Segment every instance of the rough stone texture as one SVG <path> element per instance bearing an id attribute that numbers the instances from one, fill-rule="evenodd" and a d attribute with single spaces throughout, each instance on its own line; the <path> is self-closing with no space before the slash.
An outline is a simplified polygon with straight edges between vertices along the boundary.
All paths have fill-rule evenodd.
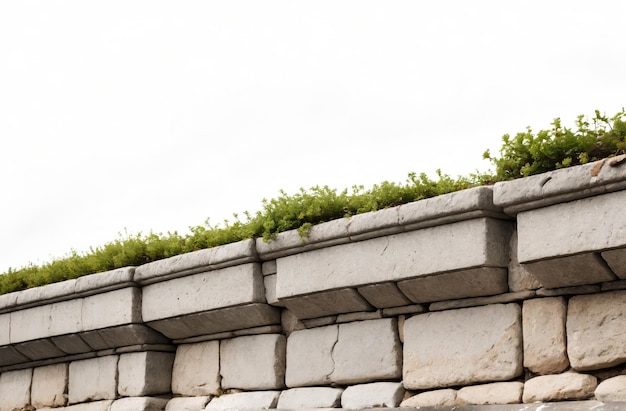
<path id="1" fill-rule="evenodd" d="M 331 381 L 330 375 L 332 374 L 335 367 L 332 357 L 332 351 L 337 341 L 339 330 L 338 324 L 329 326 L 292 332 L 287 340 L 286 353 L 286 372 L 285 379 L 287 387 L 293 387 L 323 385 L 329 384 Z"/>
<path id="2" fill-rule="evenodd" d="M 343 384 L 350 384 L 383 380 L 400 379 L 402 372 L 402 350 L 397 330 L 397 322 L 394 318 L 382 319 L 349 323 L 339 325 L 338 339 L 331 354 L 335 366 L 330 376 L 332 382 Z"/>
<path id="3" fill-rule="evenodd" d="M 319 387 L 307 387 L 303 388 L 295 388 L 286 390 L 281 393 L 277 405 L 277 409 L 329 408 L 334 408 L 340 406 L 341 402 L 341 397 L 344 390 L 339 388 Z"/>
<path id="4" fill-rule="evenodd" d="M 69 369 L 68 402 L 71 404 L 90 401 L 115 399 L 117 390 L 117 370 L 118 356 L 107 356 L 70 362 Z"/>
<path id="5" fill-rule="evenodd" d="M 262 390 L 284 388 L 286 338 L 279 334 L 266 334 L 262 335 L 247 336 L 221 341 L 220 346 L 220 371 L 222 378 L 221 384 L 223 389 L 234 388 L 248 390 Z"/>
<path id="6" fill-rule="evenodd" d="M 192 396 L 201 396 L 214 395 L 220 393 L 219 346 L 219 341 L 210 341 L 193 344 L 178 345 L 172 371 L 172 392 L 177 395 Z"/>
<path id="7" fill-rule="evenodd" d="M 0 411 L 8 411 L 21 410 L 30 404 L 30 392 L 33 369 L 25 369 L 23 370 L 3 372 L 0 376 Z"/>
<path id="8" fill-rule="evenodd" d="M 52 407 L 60 407 L 66 405 L 66 389 L 68 381 L 68 363 L 57 364 L 34 368 L 33 372 L 31 392 L 31 403 L 35 408 Z"/>
<path id="9" fill-rule="evenodd" d="M 522 382 L 502 382 L 474 386 L 462 387 L 457 393 L 457 403 L 462 404 L 489 405 L 490 404 L 515 404 L 521 402 L 524 385 Z"/>
<path id="10" fill-rule="evenodd" d="M 350 386 L 346 388 L 341 398 L 341 402 L 342 408 L 354 409 L 359 408 L 397 407 L 402 400 L 405 391 L 401 383 L 389 382 L 379 382 L 367 384 L 357 385 Z"/>
<path id="11" fill-rule="evenodd" d="M 509 247 L 511 259 L 508 268 L 508 283 L 510 292 L 515 292 L 527 290 L 533 290 L 541 287 L 541 283 L 537 280 L 535 276 L 526 269 L 526 267 L 520 264 L 518 256 L 518 241 L 517 230 L 514 230 L 511 238 Z"/>
<path id="12" fill-rule="evenodd" d="M 523 264 L 525 268 L 534 275 L 545 288 L 555 288 L 613 281 L 615 277 L 606 264 L 598 254 L 594 253 L 584 253 L 580 254 L 558 258 L 547 259 Z"/>
<path id="13" fill-rule="evenodd" d="M 600 253 L 602 257 L 605 260 L 615 275 L 622 279 L 626 279 L 626 248 L 622 248 Z"/>
<path id="14" fill-rule="evenodd" d="M 280 300 L 294 315 L 300 319 L 306 319 L 322 317 L 336 314 L 374 310 L 364 298 L 354 289 L 337 289 L 319 293 L 290 298 L 284 298 Z"/>
<path id="15" fill-rule="evenodd" d="M 213 397 L 211 396 L 201 396 L 199 397 L 188 397 L 172 398 L 167 404 L 164 411 L 203 411 L 207 404 Z"/>
<path id="16" fill-rule="evenodd" d="M 127 397 L 114 401 L 109 411 L 162 411 L 168 402 L 168 399 L 164 398 L 136 397 Z"/>
<path id="17" fill-rule="evenodd" d="M 404 363 L 403 368 L 404 384 L 407 389 L 423 389 L 472 384 L 485 382 L 509 380 L 522 374 L 522 335 L 520 313 L 520 307 L 516 304 L 501 304 L 417 315 L 404 321 Z"/>
<path id="18" fill-rule="evenodd" d="M 233 409 L 266 409 L 275 408 L 281 391 L 258 391 L 256 392 L 246 392 L 222 395 L 211 400 L 205 409 L 207 410 L 214 409 L 224 410 Z"/>
<path id="19" fill-rule="evenodd" d="M 626 341 L 626 291 L 615 291 L 598 294 L 575 296 L 569 300 L 566 325 L 567 332 L 568 355 L 572 367 L 577 370 L 591 370 L 610 367 L 626 361 L 626 352 L 624 348 Z"/>
<path id="20" fill-rule="evenodd" d="M 452 389 L 444 389 L 425 392 L 415 395 L 401 402 L 400 407 L 429 407 L 450 406 L 454 406 L 458 404 L 456 399 L 457 395 L 457 391 Z"/>
<path id="21" fill-rule="evenodd" d="M 119 359 L 118 366 L 118 392 L 120 396 L 138 397 L 159 394 L 170 393 L 171 385 L 172 367 L 174 359 L 174 354 L 162 352 L 138 352 L 136 353 L 122 354 Z"/>
<path id="22" fill-rule="evenodd" d="M 620 375 L 615 377 L 602 381 L 597 387 L 594 393 L 597 400 L 605 402 L 614 401 L 626 402 L 626 375 Z"/>
<path id="23" fill-rule="evenodd" d="M 569 372 L 557 375 L 548 375 L 532 378 L 526 381 L 524 388 L 523 399 L 523 403 L 543 402 L 569 400 L 578 400 L 587 399 L 592 397 L 597 386 L 597 380 L 594 376 Z"/>
<path id="24" fill-rule="evenodd" d="M 557 374 L 565 370 L 569 365 L 567 355 L 565 323 L 567 307 L 564 297 L 554 297 L 523 301 L 522 316 L 524 351 L 524 366 L 537 374 Z"/>

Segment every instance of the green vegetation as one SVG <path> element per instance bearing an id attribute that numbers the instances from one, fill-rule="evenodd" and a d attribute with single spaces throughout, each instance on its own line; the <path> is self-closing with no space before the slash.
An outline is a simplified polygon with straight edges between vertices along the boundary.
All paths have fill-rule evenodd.
<path id="1" fill-rule="evenodd" d="M 325 186 L 319 186 L 290 195 L 282 191 L 277 198 L 262 201 L 262 210 L 254 214 L 246 212 L 243 219 L 236 215 L 234 221 L 225 221 L 222 226 L 212 226 L 207 222 L 203 225 L 190 228 L 190 233 L 182 237 L 179 233 L 156 234 L 126 234 L 102 247 L 92 248 L 86 253 L 73 252 L 64 257 L 40 266 L 32 265 L 0 275 L 0 294 L 127 266 L 134 266 L 188 252 L 252 238 L 262 238 L 268 242 L 280 232 L 297 229 L 304 239 L 313 225 L 330 220 L 394 206 L 472 187 L 517 178 L 584 163 L 606 157 L 626 153 L 626 114 L 623 110 L 609 119 L 596 111 L 591 124 L 579 115 L 575 131 L 562 126 L 559 118 L 555 119 L 550 130 L 540 130 L 535 136 L 530 129 L 513 137 L 505 134 L 499 157 L 492 157 L 488 151 L 483 156 L 494 164 L 496 172 L 453 178 L 440 172 L 434 181 L 423 174 L 410 173 L 404 183 L 383 182 L 368 189 L 356 185 L 350 190 L 339 191 Z"/>

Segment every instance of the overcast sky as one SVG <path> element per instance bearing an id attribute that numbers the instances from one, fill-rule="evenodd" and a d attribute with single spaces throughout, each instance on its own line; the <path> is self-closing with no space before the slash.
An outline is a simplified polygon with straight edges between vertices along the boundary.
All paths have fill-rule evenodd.
<path id="1" fill-rule="evenodd" d="M 624 30 L 626 2 L 620 1 L 220 1 L 0 1 L 0 272 L 61 257 L 73 249 L 80 252 L 118 238 L 119 232 L 188 232 L 188 227 L 202 224 L 209 217 L 215 224 L 235 212 L 259 210 L 263 199 L 321 184 L 342 189 L 357 184 L 371 185 L 386 180 L 403 182 L 410 171 L 433 173 L 438 168 L 455 177 L 491 167 L 481 156 L 485 149 L 498 150 L 502 134 L 547 127 L 555 116 L 571 125 L 578 114 L 593 114 L 595 108 L 612 115 L 626 105 L 626 48 Z"/>

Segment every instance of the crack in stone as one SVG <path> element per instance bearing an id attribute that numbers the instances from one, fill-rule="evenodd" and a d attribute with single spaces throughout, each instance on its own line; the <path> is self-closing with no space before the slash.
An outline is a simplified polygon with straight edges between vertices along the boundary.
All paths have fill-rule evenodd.
<path id="1" fill-rule="evenodd" d="M 332 381 L 331 377 L 334 372 L 336 367 L 336 363 L 334 355 L 335 348 L 338 342 L 339 338 L 339 332 L 340 326 L 337 326 L 337 335 L 333 344 L 330 351 L 330 356 L 333 363 L 333 368 L 329 373 L 325 375 L 325 379 L 329 381 L 330 382 Z"/>

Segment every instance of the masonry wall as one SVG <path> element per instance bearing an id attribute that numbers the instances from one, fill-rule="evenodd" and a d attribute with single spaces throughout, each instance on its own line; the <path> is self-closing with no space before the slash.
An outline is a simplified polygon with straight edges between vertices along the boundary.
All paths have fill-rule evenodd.
<path id="1" fill-rule="evenodd" d="M 0 411 L 44 409 L 84 411 L 341 408 L 467 406 L 491 405 L 497 409 L 626 409 L 626 351 L 626 158 L 617 158 L 486 187 L 480 187 L 315 226 L 304 241 L 295 231 L 283 233 L 269 243 L 251 240 L 0 296 Z"/>

